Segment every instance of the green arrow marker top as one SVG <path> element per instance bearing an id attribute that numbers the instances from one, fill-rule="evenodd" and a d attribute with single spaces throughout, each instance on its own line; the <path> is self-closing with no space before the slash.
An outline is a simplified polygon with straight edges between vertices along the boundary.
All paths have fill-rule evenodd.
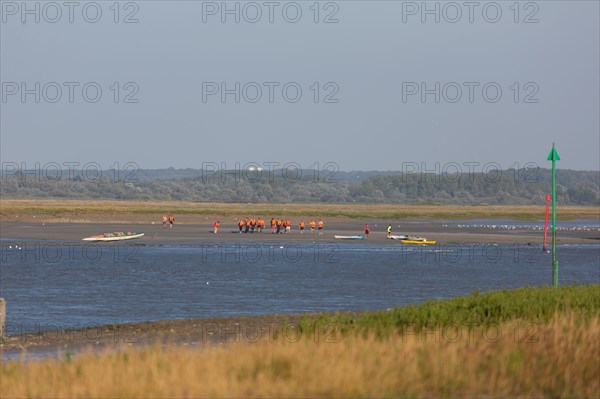
<path id="1" fill-rule="evenodd" d="M 550 153 L 549 154 L 547 160 L 550 161 L 556 161 L 560 160 L 560 158 L 554 146 L 553 146 Z"/>

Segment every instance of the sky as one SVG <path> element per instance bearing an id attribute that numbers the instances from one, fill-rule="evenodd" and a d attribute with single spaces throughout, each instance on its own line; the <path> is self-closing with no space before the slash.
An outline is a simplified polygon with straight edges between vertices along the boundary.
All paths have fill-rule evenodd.
<path id="1" fill-rule="evenodd" d="M 209 163 L 232 169 L 237 165 L 285 165 L 292 162 L 303 168 L 323 168 L 334 163 L 339 170 L 404 170 L 409 163 L 425 170 L 440 171 L 451 167 L 477 171 L 495 164 L 503 169 L 530 164 L 551 167 L 546 159 L 554 141 L 561 159 L 557 167 L 580 170 L 600 170 L 600 6 L 598 1 L 470 2 L 343 1 L 251 2 L 154 1 L 30 2 L 1 1 L 0 43 L 0 155 L 3 165 L 98 164 L 102 169 L 132 163 L 141 168 L 200 168 Z"/>

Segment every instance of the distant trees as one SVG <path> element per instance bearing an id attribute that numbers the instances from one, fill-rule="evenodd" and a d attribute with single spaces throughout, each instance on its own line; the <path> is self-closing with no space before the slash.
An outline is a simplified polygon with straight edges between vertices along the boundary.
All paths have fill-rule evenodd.
<path id="1" fill-rule="evenodd" d="M 339 178 L 327 180 L 315 177 L 314 173 L 305 173 L 302 178 L 285 179 L 276 173 L 274 178 L 254 179 L 230 173 L 202 176 L 202 171 L 185 169 L 179 175 L 175 169 L 155 171 L 144 170 L 133 181 L 113 180 L 106 176 L 96 179 L 82 179 L 80 175 L 70 178 L 66 176 L 56 179 L 33 178 L 25 174 L 2 174 L 0 189 L 3 198 L 50 198 L 193 201 L 204 202 L 223 202 L 288 203 L 293 202 L 370 203 L 508 204 L 539 204 L 545 202 L 545 195 L 550 192 L 550 170 L 538 169 L 533 177 L 531 171 L 506 170 L 495 173 L 436 175 L 403 174 L 396 172 L 387 172 L 379 174 L 372 172 L 339 172 Z M 557 200 L 563 204 L 600 206 L 600 172 L 560 170 L 557 188 Z"/>
<path id="2" fill-rule="evenodd" d="M 579 181 L 574 187 L 567 189 L 569 200 L 575 203 L 585 205 L 597 205 L 600 201 L 599 189 L 597 185 L 591 182 L 587 181 Z"/>

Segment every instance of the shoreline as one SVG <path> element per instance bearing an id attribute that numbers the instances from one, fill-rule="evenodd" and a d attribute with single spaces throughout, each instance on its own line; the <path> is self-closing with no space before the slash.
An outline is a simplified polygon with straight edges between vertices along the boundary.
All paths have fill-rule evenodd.
<path id="1" fill-rule="evenodd" d="M 342 218 L 325 218 L 325 229 L 323 235 L 316 233 L 312 234 L 308 228 L 302 235 L 294 224 L 289 234 L 272 234 L 268 229 L 260 233 L 240 233 L 234 220 L 222 221 L 217 235 L 212 232 L 212 220 L 207 218 L 206 222 L 193 224 L 180 224 L 176 222 L 173 228 L 163 228 L 161 224 L 97 223 L 0 222 L 0 238 L 7 243 L 30 242 L 77 242 L 84 244 L 81 238 L 105 232 L 118 231 L 130 231 L 143 232 L 145 236 L 138 239 L 118 242 L 127 245 L 145 245 L 170 244 L 195 245 L 222 243 L 288 242 L 293 243 L 354 244 L 403 245 L 400 241 L 387 239 L 386 227 L 392 225 L 393 234 L 416 235 L 437 241 L 438 245 L 457 244 L 514 244 L 543 245 L 543 230 L 519 227 L 507 229 L 499 227 L 489 228 L 478 226 L 465 228 L 453 223 L 446 224 L 441 220 L 414 219 L 408 220 L 371 219 L 367 221 Z M 600 244 L 600 229 L 593 228 L 588 230 L 557 230 L 557 244 Z M 335 239 L 334 235 L 362 235 L 365 223 L 369 224 L 371 233 L 366 240 L 345 240 Z M 552 232 L 548 231 L 548 242 Z M 115 244 L 108 242 L 99 245 Z"/>
<path id="2" fill-rule="evenodd" d="M 109 348 L 116 349 L 128 347 L 144 347 L 154 345 L 161 345 L 198 347 L 204 345 L 217 345 L 243 341 L 253 343 L 264 337 L 271 340 L 279 334 L 299 335 L 296 326 L 301 319 L 315 317 L 329 312 L 313 312 L 307 313 L 273 314 L 258 315 L 198 318 L 136 322 L 85 327 L 79 327 L 63 329 L 44 329 L 34 332 L 18 331 L 19 326 L 8 326 L 7 334 L 16 329 L 15 333 L 0 338 L 0 360 L 18 359 L 22 354 L 32 358 L 52 356 L 68 352 L 80 353 L 90 348 L 96 351 Z M 360 314 L 361 311 L 343 313 Z"/>

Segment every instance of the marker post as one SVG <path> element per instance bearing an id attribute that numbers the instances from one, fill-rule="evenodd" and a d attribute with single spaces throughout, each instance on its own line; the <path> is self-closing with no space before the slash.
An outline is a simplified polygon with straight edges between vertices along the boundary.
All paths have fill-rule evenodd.
<path id="1" fill-rule="evenodd" d="M 543 250 L 546 254 L 547 250 L 547 235 L 548 229 L 549 213 L 549 209 L 551 197 L 550 195 L 546 195 L 546 203 L 545 222 L 544 233 Z"/>
<path id="2" fill-rule="evenodd" d="M 553 281 L 553 285 L 556 289 L 558 286 L 558 262 L 556 254 L 556 161 L 561 160 L 557 152 L 553 143 L 552 148 L 547 160 L 552 161 L 552 192 L 551 196 L 552 202 L 552 261 Z"/>

